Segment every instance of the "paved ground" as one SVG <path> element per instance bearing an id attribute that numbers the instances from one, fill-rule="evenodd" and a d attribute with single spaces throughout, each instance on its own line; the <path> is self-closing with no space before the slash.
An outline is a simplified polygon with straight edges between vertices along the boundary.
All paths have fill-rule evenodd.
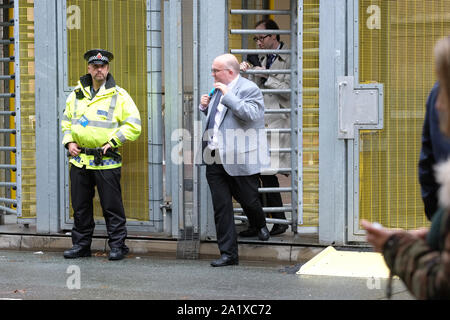
<path id="1" fill-rule="evenodd" d="M 194 300 L 279 300 L 320 300 L 337 299 L 376 300 L 385 299 L 385 290 L 386 280 L 359 278 L 311 276 L 299 276 L 295 274 L 301 265 L 268 264 L 264 262 L 253 262 L 241 261 L 239 266 L 216 268 L 210 267 L 209 260 L 179 260 L 153 256 L 130 255 L 124 260 L 116 262 L 108 261 L 105 253 L 99 252 L 92 257 L 73 260 L 64 259 L 61 252 L 42 252 L 1 250 L 0 255 L 0 299 L 24 299 L 99 300 L 112 299 L 139 300 L 143 299 Z M 400 281 L 394 279 L 394 299 L 412 299 Z"/>

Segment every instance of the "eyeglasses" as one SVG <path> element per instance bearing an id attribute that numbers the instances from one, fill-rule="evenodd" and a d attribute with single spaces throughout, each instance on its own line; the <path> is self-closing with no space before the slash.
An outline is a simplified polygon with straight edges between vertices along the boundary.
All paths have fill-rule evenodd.
<path id="1" fill-rule="evenodd" d="M 212 74 L 216 74 L 224 70 L 229 70 L 227 69 L 219 69 L 221 70 L 217 69 L 211 69 L 211 72 Z"/>
<path id="2" fill-rule="evenodd" d="M 271 35 L 264 35 L 266 36 L 255 37 L 252 39 L 256 42 L 261 41 L 261 42 L 266 38 L 270 36 Z"/>

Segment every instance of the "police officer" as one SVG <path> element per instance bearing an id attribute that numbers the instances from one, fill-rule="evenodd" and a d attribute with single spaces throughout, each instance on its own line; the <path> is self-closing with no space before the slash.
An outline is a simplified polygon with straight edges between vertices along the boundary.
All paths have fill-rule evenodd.
<path id="1" fill-rule="evenodd" d="M 121 157 L 112 155 L 118 155 L 117 148 L 121 146 L 128 140 L 133 141 L 137 139 L 141 132 L 141 123 L 139 111 L 129 94 L 123 89 L 116 85 L 113 77 L 109 72 L 109 64 L 113 57 L 113 53 L 100 49 L 94 49 L 86 52 L 83 57 L 87 62 L 88 73 L 80 78 L 77 85 L 67 98 L 65 111 L 61 123 L 63 135 L 63 143 L 67 149 L 70 161 L 71 200 L 74 213 L 74 223 L 72 231 L 72 248 L 64 252 L 64 258 L 88 257 L 92 254 L 90 248 L 95 225 L 93 215 L 93 201 L 96 185 L 106 224 L 110 247 L 109 260 L 122 260 L 129 250 L 125 243 L 125 239 L 127 235 L 125 214 L 122 200 L 120 180 L 121 174 Z"/>

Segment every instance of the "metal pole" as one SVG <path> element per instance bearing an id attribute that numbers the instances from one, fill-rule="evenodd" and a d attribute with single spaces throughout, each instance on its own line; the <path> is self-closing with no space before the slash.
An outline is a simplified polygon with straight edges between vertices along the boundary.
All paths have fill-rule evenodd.
<path id="1" fill-rule="evenodd" d="M 292 213 L 293 227 L 293 232 L 297 234 L 298 225 L 303 223 L 303 151 L 302 114 L 303 110 L 302 105 L 302 100 L 303 96 L 302 91 L 303 47 L 303 0 L 291 0 L 291 49 L 293 53 L 291 57 L 291 86 L 292 90 L 291 99 L 291 144 L 292 151 L 291 154 L 291 168 L 292 166 L 291 182 L 292 188 L 291 201 L 293 209 Z"/>
<path id="2" fill-rule="evenodd" d="M 149 117 L 148 122 L 149 141 L 148 142 L 149 168 L 148 172 L 149 176 L 149 202 L 150 218 L 155 224 L 155 228 L 157 232 L 163 231 L 163 221 L 162 206 L 164 197 L 163 194 L 163 144 L 162 133 L 163 129 L 162 108 L 162 51 L 161 28 L 161 2 L 158 0 L 147 0 L 147 62 L 148 84 L 147 88 L 148 92 L 148 113 Z"/>

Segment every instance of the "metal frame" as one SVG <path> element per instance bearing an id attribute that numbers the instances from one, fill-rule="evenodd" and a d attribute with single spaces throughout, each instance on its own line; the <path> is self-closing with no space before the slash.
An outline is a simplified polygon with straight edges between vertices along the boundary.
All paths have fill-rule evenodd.
<path id="1" fill-rule="evenodd" d="M 149 199 L 150 203 L 149 207 L 150 211 L 149 216 L 151 217 L 153 212 L 153 220 L 155 227 L 155 231 L 160 232 L 164 229 L 162 207 L 164 199 L 162 187 L 163 185 L 163 141 L 162 134 L 163 130 L 162 123 L 162 61 L 161 2 L 158 0 L 147 0 L 147 48 L 148 52 L 147 57 L 148 89 L 148 101 L 149 119 L 148 123 L 149 141 L 148 145 L 149 165 Z"/>
<path id="2" fill-rule="evenodd" d="M 348 159 L 348 166 L 347 170 L 348 174 L 348 186 L 349 190 L 347 202 L 351 205 L 353 210 L 348 210 L 347 223 L 348 232 L 347 241 L 352 242 L 366 242 L 365 231 L 359 227 L 359 180 L 360 182 L 359 149 L 360 140 L 359 133 L 360 129 L 383 129 L 383 84 L 359 84 L 359 4 L 359 0 L 354 0 L 348 4 L 347 11 L 348 21 L 353 21 L 353 23 L 348 23 L 348 30 L 346 30 L 348 37 L 348 46 L 347 50 L 348 54 L 347 60 L 348 66 L 348 74 L 354 78 L 355 89 L 376 90 L 379 96 L 378 117 L 378 125 L 371 126 L 363 125 L 354 125 L 355 134 L 352 145 L 351 139 L 348 143 L 347 157 Z"/>
<path id="3" fill-rule="evenodd" d="M 212 79 L 210 75 L 210 70 L 212 62 L 215 57 L 228 51 L 228 45 L 225 30 L 228 30 L 228 6 L 226 1 L 194 0 L 193 6 L 194 10 L 194 60 L 198 67 L 194 69 L 194 103 L 194 117 L 196 124 L 194 127 L 194 154 L 198 156 L 202 132 L 201 131 L 205 121 L 205 117 L 198 112 L 199 99 L 201 94 L 210 91 L 212 86 Z M 215 238 L 216 234 L 211 197 L 206 178 L 206 167 L 201 165 L 201 157 L 196 157 L 196 164 L 194 168 L 193 184 L 194 186 L 194 208 L 199 216 L 200 240 L 209 240 Z M 224 25 L 224 29 L 215 27 L 220 25 Z"/>
<path id="4" fill-rule="evenodd" d="M 14 0 L 14 53 L 15 61 L 14 59 L 15 73 L 15 110 L 16 114 L 15 119 L 15 127 L 16 131 L 15 138 L 15 143 L 16 177 L 16 202 L 17 206 L 16 208 L 17 216 L 20 217 L 22 216 L 22 204 L 21 200 L 22 183 L 21 166 L 22 168 L 21 137 L 21 112 L 20 79 L 20 53 L 19 20 L 19 0 Z M 17 220 L 20 222 L 20 219 Z"/>
<path id="5" fill-rule="evenodd" d="M 11 141 L 9 134 L 16 134 L 16 129 L 10 129 L 11 123 L 9 117 L 16 115 L 15 111 L 10 111 L 10 104 L 8 98 L 11 97 L 9 84 L 8 80 L 14 79 L 15 75 L 10 75 L 9 63 L 14 61 L 14 55 L 10 58 L 10 45 L 14 44 L 14 41 L 9 38 L 9 26 L 15 26 L 14 19 L 12 23 L 9 19 L 9 9 L 14 8 L 14 2 L 7 1 L 1 3 L 1 7 L 3 20 L 0 27 L 2 28 L 2 37 L 1 41 L 3 56 L 0 60 L 1 63 L 4 63 L 4 74 L 0 76 L 0 81 L 5 81 L 3 86 L 6 92 L 0 94 L 0 98 L 5 99 L 4 105 L 5 109 L 0 112 L 0 116 L 4 118 L 3 122 L 4 126 L 0 131 L 0 134 L 6 134 L 2 137 L 5 145 L 0 148 L 1 152 L 5 152 L 4 161 L 0 166 L 0 170 L 5 170 L 4 177 L 4 181 L 0 182 L 0 186 L 5 188 L 5 198 L 0 198 L 0 224 L 4 224 L 4 214 L 13 214 L 18 215 L 18 211 L 7 206 L 9 204 L 17 204 L 17 199 L 12 199 L 12 195 L 11 188 L 17 188 L 17 183 L 11 181 L 12 175 L 9 170 L 16 171 L 16 165 L 11 165 L 11 158 L 9 153 Z"/>
<path id="6" fill-rule="evenodd" d="M 61 151 L 59 121 L 59 104 L 61 94 L 59 77 L 60 69 L 58 50 L 58 21 L 57 8 L 59 1 L 35 1 L 35 77 L 36 139 L 36 161 L 36 227 L 38 233 L 55 233 L 60 231 L 60 223 L 61 193 L 60 189 L 61 173 L 60 149 Z"/>
<path id="7" fill-rule="evenodd" d="M 359 130 L 368 128 L 375 129 L 382 129 L 383 123 L 383 84 L 371 84 L 365 85 L 359 84 L 358 69 L 359 31 L 358 0 L 349 1 L 341 0 L 320 0 L 320 71 L 319 82 L 320 98 L 319 133 L 320 137 L 319 152 L 319 242 L 329 244 L 346 244 L 350 242 L 365 242 L 364 233 L 359 227 Z M 359 90 L 372 90 L 378 94 L 378 123 L 368 124 L 355 124 L 353 137 L 347 136 L 340 131 L 340 116 L 339 112 L 342 77 L 353 78 L 355 93 Z M 333 184 L 328 183 L 333 180 Z"/>
<path id="8" fill-rule="evenodd" d="M 338 140 L 337 106 L 338 89 L 336 80 L 340 76 L 347 76 L 346 54 L 347 50 L 347 33 L 342 31 L 347 29 L 347 0 L 320 0 L 319 25 L 319 102 L 320 106 L 319 119 L 319 243 L 324 244 L 345 244 L 347 237 L 347 211 L 352 209 L 347 202 L 348 195 L 347 182 L 348 178 L 347 171 L 347 140 Z"/>
<path id="9" fill-rule="evenodd" d="M 249 14 L 272 15 L 277 14 L 290 16 L 290 21 L 291 25 L 290 30 L 267 30 L 245 29 L 234 29 L 230 30 L 230 34 L 240 34 L 244 35 L 253 34 L 281 34 L 290 35 L 291 41 L 291 48 L 278 50 L 258 49 L 240 49 L 230 50 L 234 54 L 258 54 L 279 53 L 291 55 L 291 63 L 290 70 L 271 70 L 257 71 L 251 70 L 244 72 L 247 74 L 262 73 L 266 74 L 281 73 L 290 73 L 291 77 L 291 89 L 281 90 L 261 89 L 263 93 L 275 92 L 273 93 L 285 92 L 290 93 L 291 109 L 275 110 L 267 110 L 266 113 L 285 113 L 290 112 L 291 122 L 291 129 L 267 129 L 266 131 L 275 132 L 286 132 L 291 133 L 291 148 L 277 149 L 277 152 L 291 152 L 291 168 L 280 168 L 279 172 L 289 172 L 291 175 L 291 188 L 259 188 L 259 192 L 263 193 L 274 192 L 291 192 L 291 207 L 273 208 L 263 208 L 263 212 L 291 212 L 291 219 L 280 219 L 266 218 L 267 223 L 288 224 L 292 226 L 292 230 L 297 233 L 303 221 L 303 153 L 302 149 L 303 141 L 302 127 L 303 119 L 303 87 L 302 83 L 303 71 L 302 59 L 303 45 L 303 0 L 290 0 L 290 10 L 230 10 L 231 14 L 251 15 Z M 248 217 L 241 215 L 236 215 L 234 219 L 246 221 Z M 239 213 L 244 211 L 238 207 L 234 212 Z"/>
<path id="10" fill-rule="evenodd" d="M 171 216 L 167 215 L 168 221 L 165 225 L 170 228 L 172 236 L 178 237 L 179 231 L 179 227 L 184 225 L 184 189 L 183 179 L 184 175 L 184 169 L 182 164 L 173 163 L 171 157 L 172 151 L 182 143 L 183 137 L 179 136 L 177 141 L 172 141 L 172 134 L 175 130 L 183 128 L 182 122 L 183 112 L 183 88 L 182 55 L 182 25 L 181 0 L 165 0 L 164 3 L 164 25 L 165 35 L 164 39 L 165 57 L 165 118 L 164 116 L 166 137 L 165 138 L 166 151 L 165 154 L 166 162 L 166 200 L 171 199 L 168 210 Z"/>

